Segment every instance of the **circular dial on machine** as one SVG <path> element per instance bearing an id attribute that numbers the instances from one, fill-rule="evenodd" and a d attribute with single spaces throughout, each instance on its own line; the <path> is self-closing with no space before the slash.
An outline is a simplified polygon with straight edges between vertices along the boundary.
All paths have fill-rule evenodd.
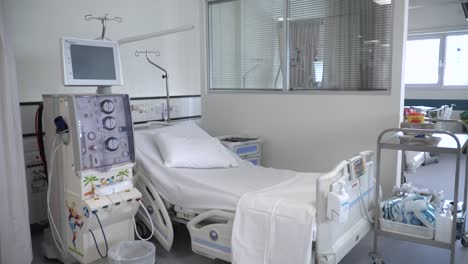
<path id="1" fill-rule="evenodd" d="M 107 99 L 105 100 L 103 100 L 100 104 L 101 107 L 101 111 L 107 114 L 111 114 L 115 110 L 115 106 L 113 102 L 111 100 Z"/>
<path id="2" fill-rule="evenodd" d="M 102 122 L 103 124 L 104 129 L 109 130 L 109 131 L 115 129 L 117 123 L 114 117 L 107 116 L 109 117 L 105 117 Z"/>
<path id="3" fill-rule="evenodd" d="M 118 139 L 114 137 L 110 137 L 105 140 L 105 148 L 109 151 L 115 151 L 119 148 L 119 144 L 120 144 Z"/>
<path id="4" fill-rule="evenodd" d="M 89 132 L 87 135 L 88 139 L 90 140 L 94 140 L 96 138 L 96 134 L 93 132 Z"/>

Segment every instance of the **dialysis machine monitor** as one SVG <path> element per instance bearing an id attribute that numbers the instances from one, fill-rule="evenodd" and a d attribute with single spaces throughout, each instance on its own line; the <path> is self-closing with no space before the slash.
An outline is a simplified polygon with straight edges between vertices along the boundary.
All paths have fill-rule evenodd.
<path id="1" fill-rule="evenodd" d="M 68 86 L 106 86 L 123 85 L 119 48 L 117 42 L 102 40 L 93 40 L 70 38 L 62 38 L 63 63 L 64 79 L 64 84 Z"/>

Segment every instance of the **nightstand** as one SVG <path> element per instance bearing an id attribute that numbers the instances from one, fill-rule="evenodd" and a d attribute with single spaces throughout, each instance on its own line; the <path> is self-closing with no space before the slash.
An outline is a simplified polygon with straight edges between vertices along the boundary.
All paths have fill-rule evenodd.
<path id="1" fill-rule="evenodd" d="M 222 136 L 218 138 L 222 144 L 235 153 L 242 159 L 250 161 L 252 164 L 261 166 L 261 149 L 262 139 L 258 137 L 248 136 L 229 135 L 227 136 Z"/>

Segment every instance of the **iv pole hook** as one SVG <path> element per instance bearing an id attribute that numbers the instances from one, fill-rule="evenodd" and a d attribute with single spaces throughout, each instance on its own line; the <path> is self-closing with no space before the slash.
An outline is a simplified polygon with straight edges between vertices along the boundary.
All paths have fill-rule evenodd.
<path id="1" fill-rule="evenodd" d="M 87 14 L 89 15 L 85 15 L 84 19 L 87 21 L 92 20 L 97 20 L 101 21 L 102 27 L 101 40 L 106 40 L 107 38 L 105 37 L 107 24 L 107 21 L 115 21 L 119 23 L 121 23 L 123 19 L 121 17 L 117 17 L 109 18 L 108 15 L 110 14 L 105 14 L 104 16 L 100 17 L 95 17 L 91 14 Z"/>

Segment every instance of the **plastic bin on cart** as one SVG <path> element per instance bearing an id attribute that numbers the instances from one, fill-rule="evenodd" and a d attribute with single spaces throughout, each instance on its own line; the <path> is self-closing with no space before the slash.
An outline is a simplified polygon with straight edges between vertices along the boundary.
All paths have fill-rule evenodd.
<path id="1" fill-rule="evenodd" d="M 123 241 L 111 247 L 108 253 L 109 263 L 114 264 L 155 264 L 155 252 L 156 251 L 155 247 L 152 243 L 145 241 L 140 241 Z"/>

